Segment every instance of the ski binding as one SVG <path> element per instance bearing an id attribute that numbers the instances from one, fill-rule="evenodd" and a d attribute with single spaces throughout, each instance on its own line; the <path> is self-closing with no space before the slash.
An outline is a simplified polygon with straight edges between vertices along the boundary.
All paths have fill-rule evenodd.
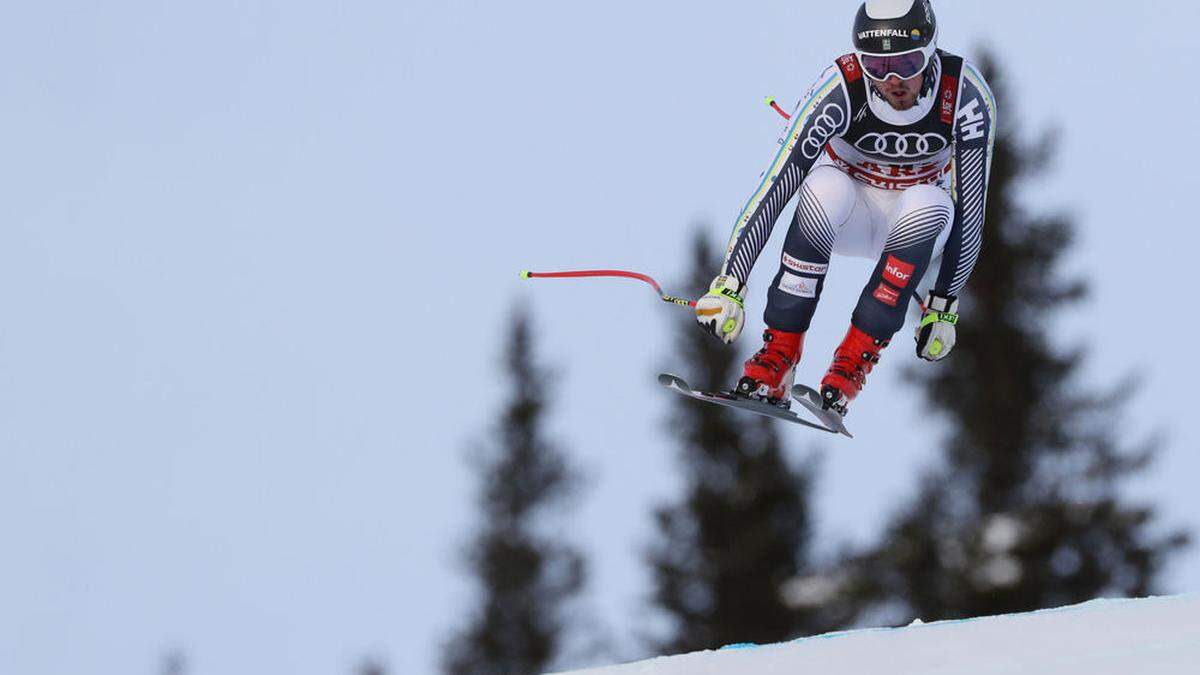
<path id="1" fill-rule="evenodd" d="M 840 428 L 830 426 L 826 426 L 806 420 L 787 408 L 728 392 L 706 392 L 693 389 L 684 379 L 672 374 L 663 373 L 657 377 L 660 385 L 681 395 L 698 400 L 730 408 L 747 411 L 831 433 L 843 433 L 850 436 L 838 419 Z"/>

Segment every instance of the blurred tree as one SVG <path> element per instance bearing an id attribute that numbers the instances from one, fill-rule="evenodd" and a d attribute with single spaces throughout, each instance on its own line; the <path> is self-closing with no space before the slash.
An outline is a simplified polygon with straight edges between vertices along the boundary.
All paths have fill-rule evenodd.
<path id="1" fill-rule="evenodd" d="M 387 670 L 382 661 L 372 657 L 363 660 L 359 665 L 356 670 L 357 675 L 387 675 Z"/>
<path id="2" fill-rule="evenodd" d="M 800 467 L 790 466 L 770 419 L 672 396 L 671 435 L 679 440 L 687 489 L 680 503 L 661 506 L 655 512 L 658 538 L 646 555 L 654 573 L 654 601 L 672 621 L 671 633 L 656 646 L 663 653 L 688 652 L 742 642 L 766 643 L 829 630 L 843 625 L 849 616 L 828 597 L 814 604 L 810 590 L 796 586 L 809 574 L 811 517 L 808 505 L 816 466 L 812 458 Z M 690 384 L 700 389 L 730 389 L 736 381 L 744 355 L 708 336 L 690 321 L 681 321 L 674 351 Z M 709 273 L 720 266 L 721 260 L 703 235 L 698 233 L 692 248 L 691 275 L 686 287 L 703 290 L 710 283 Z"/>
<path id="3" fill-rule="evenodd" d="M 526 314 L 519 314 L 512 320 L 505 367 L 512 392 L 493 438 L 476 454 L 475 461 L 482 485 L 478 506 L 484 518 L 468 551 L 468 565 L 480 588 L 479 603 L 465 627 L 444 644 L 443 671 L 449 675 L 524 675 L 542 672 L 560 656 L 567 627 L 566 604 L 582 590 L 586 570 L 581 555 L 564 543 L 547 516 L 557 516 L 577 481 L 564 453 L 544 437 L 543 420 L 552 377 L 535 360 L 530 321 Z"/>
<path id="4" fill-rule="evenodd" d="M 187 671 L 187 658 L 185 652 L 179 648 L 175 648 L 168 651 L 164 656 L 161 663 L 161 672 L 165 675 L 184 675 Z"/>
<path id="5" fill-rule="evenodd" d="M 1058 260 L 1072 245 L 1074 225 L 1063 216 L 1031 214 L 1021 205 L 1020 186 L 1045 169 L 1053 149 L 1050 135 L 1031 144 L 1019 138 L 1015 104 L 994 59 L 987 55 L 978 62 L 1003 106 L 988 195 L 984 252 L 963 299 L 964 319 L 958 328 L 958 344 L 946 361 L 932 366 L 921 364 L 912 370 L 933 410 L 941 412 L 950 426 L 940 465 L 927 472 L 914 499 L 897 513 L 877 550 L 864 557 L 863 577 L 875 601 L 900 611 L 900 618 L 947 619 L 1031 610 L 1079 602 L 1102 595 L 1141 596 L 1154 592 L 1154 579 L 1167 557 L 1187 541 L 1183 533 L 1153 535 L 1154 509 L 1122 499 L 1119 487 L 1151 461 L 1154 442 L 1130 449 L 1120 439 L 1115 422 L 1131 383 L 1097 395 L 1077 380 L 1083 350 L 1062 351 L 1053 341 L 1055 315 L 1084 297 L 1084 283 L 1061 276 Z"/>

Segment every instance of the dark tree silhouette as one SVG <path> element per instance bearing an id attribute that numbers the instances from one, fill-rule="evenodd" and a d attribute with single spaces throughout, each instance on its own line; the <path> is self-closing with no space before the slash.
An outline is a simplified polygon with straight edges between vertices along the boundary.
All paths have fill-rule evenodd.
<path id="1" fill-rule="evenodd" d="M 1061 276 L 1059 259 L 1072 245 L 1074 226 L 1066 216 L 1030 213 L 1021 202 L 1020 185 L 1044 171 L 1052 151 L 1051 135 L 1032 143 L 1021 139 L 1012 96 L 993 58 L 985 55 L 979 62 L 1002 107 L 986 213 L 984 252 L 964 297 L 958 344 L 945 362 L 911 369 L 932 409 L 941 413 L 950 425 L 941 463 L 927 472 L 914 499 L 892 521 L 879 548 L 865 557 L 864 577 L 875 600 L 900 610 L 901 618 L 946 619 L 1030 610 L 1079 602 L 1102 595 L 1141 596 L 1155 591 L 1154 578 L 1170 554 L 1186 542 L 1183 533 L 1153 535 L 1154 509 L 1124 500 L 1119 486 L 1151 461 L 1153 442 L 1131 449 L 1121 438 L 1115 425 L 1129 382 L 1098 393 L 1078 380 L 1083 349 L 1064 349 L 1052 338 L 1055 315 L 1084 298 L 1085 283 Z"/>
<path id="2" fill-rule="evenodd" d="M 479 586 L 479 601 L 466 626 L 443 645 L 443 671 L 449 675 L 525 675 L 544 672 L 561 654 L 568 627 L 568 602 L 581 591 L 586 573 L 582 556 L 563 541 L 551 522 L 577 482 L 564 453 L 544 437 L 543 422 L 551 377 L 535 360 L 530 321 L 525 314 L 513 320 L 504 369 L 511 384 L 511 394 L 492 439 L 478 455 L 476 464 L 482 485 L 478 506 L 484 519 L 468 551 L 468 565 Z"/>
<path id="3" fill-rule="evenodd" d="M 767 643 L 839 627 L 847 618 L 831 604 L 823 608 L 800 602 L 788 592 L 791 585 L 809 573 L 811 517 L 807 504 L 816 467 L 811 459 L 798 468 L 790 466 L 770 420 L 675 396 L 669 432 L 678 439 L 687 485 L 685 496 L 677 503 L 659 507 L 655 514 L 659 538 L 647 552 L 655 583 L 654 602 L 672 621 L 671 633 L 655 646 L 664 654 L 715 648 L 737 642 Z M 724 346 L 686 320 L 676 336 L 674 353 L 689 383 L 699 388 L 730 389 L 739 374 L 744 350 Z M 704 236 L 697 235 L 692 250 L 688 288 L 705 289 L 711 273 L 721 262 Z"/>
<path id="4" fill-rule="evenodd" d="M 185 653 L 182 649 L 176 648 L 167 652 L 162 659 L 161 668 L 162 675 L 185 675 L 188 669 L 187 657 Z"/>
<path id="5" fill-rule="evenodd" d="M 356 670 L 357 675 L 387 675 L 387 669 L 381 660 L 372 657 L 363 660 L 358 666 Z"/>

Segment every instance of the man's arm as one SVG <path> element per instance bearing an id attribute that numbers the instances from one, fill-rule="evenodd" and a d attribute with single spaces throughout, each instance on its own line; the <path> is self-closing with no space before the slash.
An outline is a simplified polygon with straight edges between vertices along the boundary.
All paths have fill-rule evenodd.
<path id="1" fill-rule="evenodd" d="M 804 177 L 822 153 L 828 139 L 845 133 L 851 121 L 850 103 L 840 70 L 831 65 L 813 85 L 797 107 L 780 143 L 780 148 L 761 177 L 760 183 L 739 215 L 728 246 L 721 274 L 735 278 L 742 289 L 757 259 L 761 253 L 780 214 L 799 187 Z"/>
<path id="2" fill-rule="evenodd" d="M 952 199 L 955 207 L 953 221 L 933 294 L 945 297 L 957 297 L 965 286 L 979 257 L 982 244 L 984 216 L 996 126 L 996 105 L 991 91 L 983 77 L 971 63 L 964 62 L 954 133 L 955 142 Z"/>

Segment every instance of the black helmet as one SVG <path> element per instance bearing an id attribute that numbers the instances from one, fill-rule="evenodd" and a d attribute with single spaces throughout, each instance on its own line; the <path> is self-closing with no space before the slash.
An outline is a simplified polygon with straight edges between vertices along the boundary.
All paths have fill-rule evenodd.
<path id="1" fill-rule="evenodd" d="M 913 77 L 924 71 L 936 51 L 937 26 L 930 0 L 868 0 L 859 8 L 854 25 L 853 42 L 864 71 L 872 78 L 882 80 L 893 74 L 905 79 Z"/>

